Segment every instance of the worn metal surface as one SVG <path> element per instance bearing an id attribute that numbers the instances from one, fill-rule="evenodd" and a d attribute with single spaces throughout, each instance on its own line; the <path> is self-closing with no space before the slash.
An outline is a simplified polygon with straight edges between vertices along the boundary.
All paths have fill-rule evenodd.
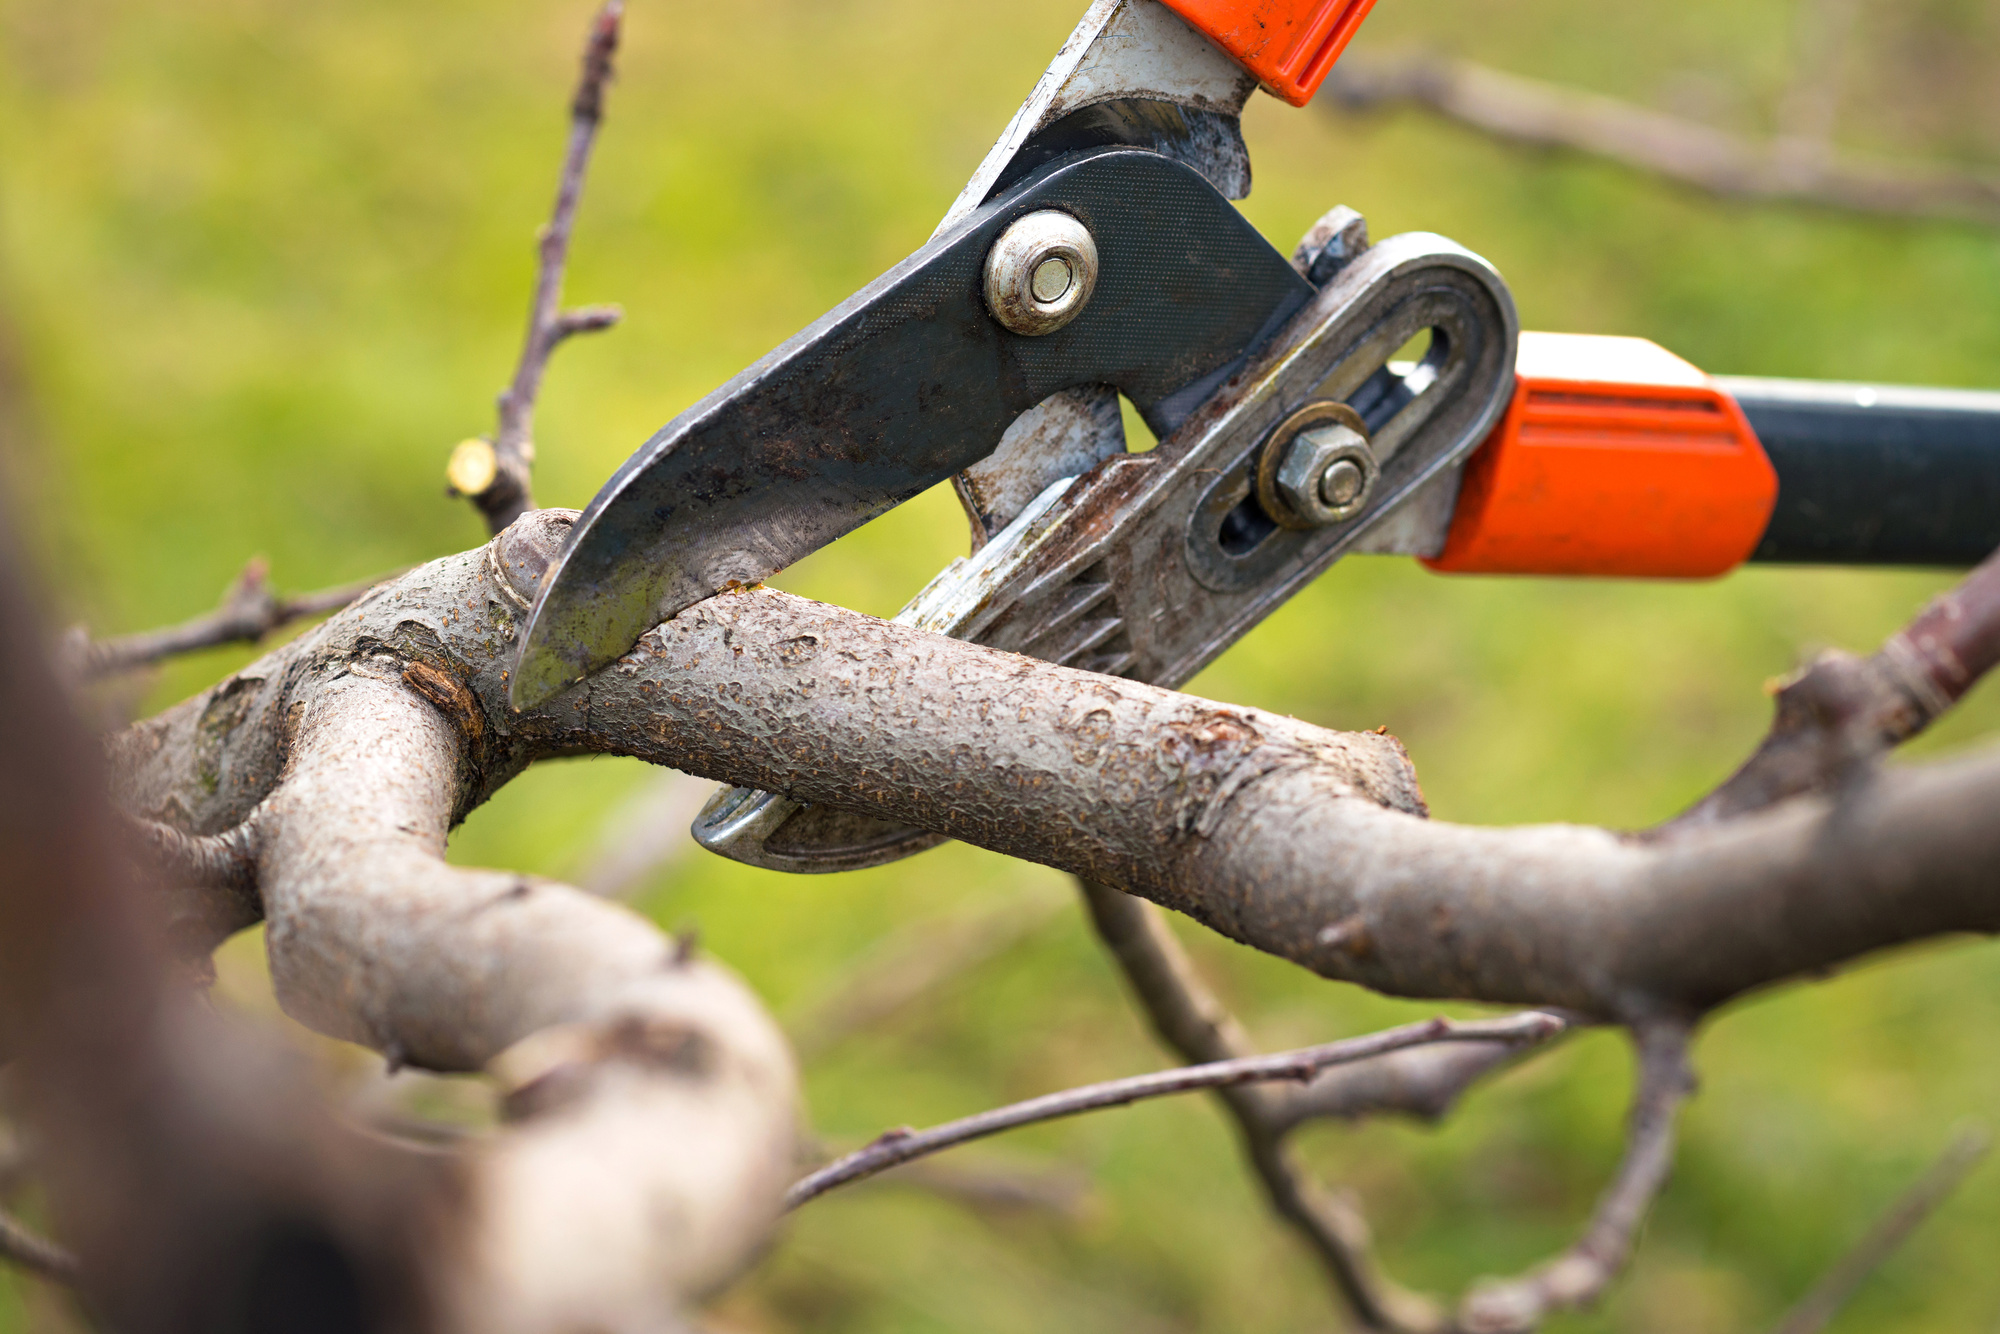
<path id="1" fill-rule="evenodd" d="M 650 626 L 723 587 L 760 580 L 993 451 L 1017 416 L 1058 390 L 1091 383 L 1116 385 L 1165 436 L 1312 295 L 1310 285 L 1198 174 L 1152 152 L 1108 148 L 1065 159 L 979 209 L 671 423 L 620 468 L 588 508 L 536 598 L 512 687 L 516 704 L 530 704 L 619 656 Z M 1045 208 L 1065 211 L 1089 228 L 1101 259 L 1097 286 L 1084 312 L 1061 330 L 1031 339 L 1010 333 L 992 319 L 982 299 L 983 263 L 992 243 L 1016 219 Z"/>
<path id="2" fill-rule="evenodd" d="M 1392 238 L 1358 256 L 1186 425 L 1148 454 L 1112 457 L 1072 484 L 1058 480 L 976 556 L 947 569 L 897 617 L 901 622 L 1066 665 L 1166 685 L 1182 683 L 1476 447 L 1505 407 L 1512 385 L 1518 320 L 1505 285 L 1486 262 L 1439 236 L 1411 234 Z M 694 823 L 694 836 L 709 849 L 753 864 L 792 871 L 839 870 L 884 862 L 936 845 L 936 836 L 858 816 L 821 816 L 774 794 L 728 789 L 718 792 Z M 1305 529 L 1283 527 L 1255 500 L 1258 469 L 1273 436 L 1296 423 L 1302 408 L 1329 400 L 1368 429 L 1379 472 L 1358 515 Z M 1416 365 L 1391 367 L 1389 357 L 1426 328 L 1432 332 L 1431 351 Z"/>

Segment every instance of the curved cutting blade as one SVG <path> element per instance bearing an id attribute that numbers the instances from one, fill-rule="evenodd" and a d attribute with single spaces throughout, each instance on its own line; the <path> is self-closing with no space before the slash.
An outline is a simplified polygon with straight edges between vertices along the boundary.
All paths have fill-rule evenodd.
<path id="1" fill-rule="evenodd" d="M 1164 436 L 1306 300 L 1313 288 L 1195 171 L 1152 152 L 1107 148 L 1054 162 L 973 213 L 662 429 L 615 473 L 584 513 L 544 577 L 524 633 L 510 693 L 517 708 L 534 704 L 625 653 L 646 629 L 722 588 L 759 581 L 990 453 L 1016 416 L 1062 388 L 1104 382 L 1120 388 Z M 997 234 L 1024 213 L 1051 208 L 1071 213 L 1089 228 L 1099 253 L 1099 277 L 1088 308 L 1068 326 L 1040 338 L 1012 334 L 988 316 L 981 293 L 984 258 Z"/>

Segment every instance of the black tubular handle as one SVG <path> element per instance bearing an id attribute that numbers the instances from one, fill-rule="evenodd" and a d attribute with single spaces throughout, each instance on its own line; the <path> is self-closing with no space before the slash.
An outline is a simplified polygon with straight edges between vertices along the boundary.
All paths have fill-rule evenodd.
<path id="1" fill-rule="evenodd" d="M 1779 476 L 1779 492 L 1771 522 L 1750 560 L 1763 562 L 1968 567 L 2000 548 L 2000 392 L 1991 392 L 1739 377 L 1715 377 L 1716 385 L 1739 402 Z"/>

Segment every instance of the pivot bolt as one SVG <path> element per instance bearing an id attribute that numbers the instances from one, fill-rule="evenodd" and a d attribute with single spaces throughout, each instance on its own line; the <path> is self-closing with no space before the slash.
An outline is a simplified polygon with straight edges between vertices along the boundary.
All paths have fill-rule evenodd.
<path id="1" fill-rule="evenodd" d="M 1060 210 L 1040 210 L 1016 220 L 995 241 L 985 261 L 984 294 L 990 313 L 1005 328 L 1023 336 L 1040 336 L 1056 331 L 1077 317 L 1090 299 L 1097 276 L 1098 257 L 1093 238 L 1081 222 Z"/>
<path id="2" fill-rule="evenodd" d="M 1258 487 L 1259 502 L 1273 520 L 1288 528 L 1310 530 L 1351 519 L 1365 507 L 1380 470 L 1359 415 L 1344 403 L 1322 401 L 1308 404 L 1287 418 L 1267 441 L 1259 466 Z"/>

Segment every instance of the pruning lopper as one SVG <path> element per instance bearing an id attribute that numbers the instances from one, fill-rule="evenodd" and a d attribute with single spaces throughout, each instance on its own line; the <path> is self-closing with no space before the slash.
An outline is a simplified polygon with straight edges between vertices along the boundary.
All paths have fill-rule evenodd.
<path id="1" fill-rule="evenodd" d="M 611 476 L 546 572 L 526 624 L 510 689 L 517 707 L 537 702 L 625 654 L 647 629 L 718 590 L 757 582 L 946 478 L 968 511 L 975 550 L 940 573 L 897 618 L 929 630 L 1097 672 L 1177 687 L 1345 553 L 1408 553 L 1440 572 L 1712 577 L 1746 560 L 1967 565 L 2000 545 L 2000 394 L 1713 377 L 1643 339 L 1520 333 L 1511 294 L 1491 264 L 1442 236 L 1411 232 L 1372 243 L 1359 213 L 1333 208 L 1288 258 L 1263 239 L 1228 201 L 1248 195 L 1251 171 L 1238 116 L 1258 86 L 1296 106 L 1311 99 L 1375 0 L 1096 0 L 923 247 L 664 427 Z M 882 863 L 938 843 L 937 835 L 769 793 L 723 787 L 696 819 L 695 837 L 721 854 L 779 870 L 832 871 Z M 1128 453 L 1118 396 L 1129 398 L 1160 444 Z"/>

